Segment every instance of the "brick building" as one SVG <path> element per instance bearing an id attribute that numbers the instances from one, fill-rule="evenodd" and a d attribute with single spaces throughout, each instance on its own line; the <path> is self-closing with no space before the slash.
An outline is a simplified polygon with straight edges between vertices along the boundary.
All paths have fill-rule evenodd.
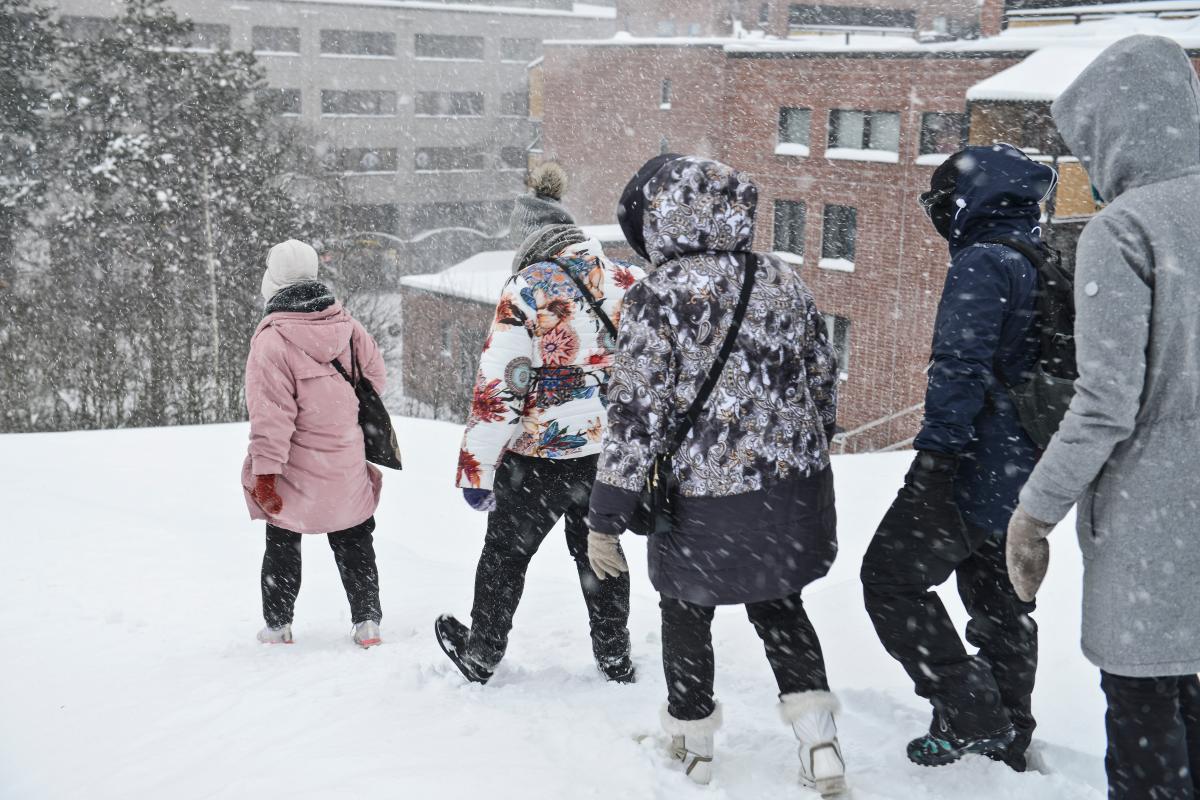
<path id="1" fill-rule="evenodd" d="M 841 424 L 846 451 L 906 446 L 919 426 L 931 329 L 948 262 L 946 250 L 915 202 L 937 164 L 964 142 L 1013 141 L 1060 169 L 1064 178 L 1048 205 L 1044 234 L 1070 257 L 1079 227 L 1095 211 L 1085 173 L 1064 150 L 1048 117 L 1049 101 L 1109 42 L 1138 31 L 1174 35 L 1187 46 L 1200 46 L 1180 23 L 1133 18 L 1066 26 L 1013 30 L 987 39 L 928 44 L 909 39 L 874 36 L 767 38 L 620 37 L 606 42 L 547 42 L 544 66 L 543 148 L 575 173 L 577 214 L 588 223 L 612 223 L 618 194 L 630 175 L 651 155 L 669 150 L 711 156 L 749 170 L 761 187 L 756 246 L 801 263 L 843 360 Z M 595 136 L 598 123 L 612 135 Z"/>

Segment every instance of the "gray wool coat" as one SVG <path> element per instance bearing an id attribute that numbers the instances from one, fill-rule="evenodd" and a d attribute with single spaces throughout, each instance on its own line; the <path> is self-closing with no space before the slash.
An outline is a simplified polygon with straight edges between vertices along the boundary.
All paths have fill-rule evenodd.
<path id="1" fill-rule="evenodd" d="M 1078 536 L 1085 561 L 1082 645 L 1086 656 L 1104 671 L 1134 678 L 1200 673 L 1200 99 L 1200 82 L 1183 48 L 1166 38 L 1133 35 L 1106 49 L 1055 102 L 1051 111 L 1064 140 L 1088 171 L 1096 190 L 1111 203 L 1086 226 L 1078 246 L 1076 279 L 1078 392 L 1060 429 L 1020 496 L 1023 509 L 1040 520 L 1057 523 L 1078 502 Z"/>

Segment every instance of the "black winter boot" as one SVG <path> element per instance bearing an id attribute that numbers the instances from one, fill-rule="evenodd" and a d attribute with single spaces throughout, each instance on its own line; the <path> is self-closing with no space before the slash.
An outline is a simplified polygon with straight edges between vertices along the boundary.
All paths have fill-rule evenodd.
<path id="1" fill-rule="evenodd" d="M 597 658 L 596 663 L 599 670 L 608 681 L 620 684 L 631 684 L 636 682 L 636 668 L 627 654 L 614 659 Z"/>
<path id="2" fill-rule="evenodd" d="M 468 681 L 485 685 L 492 676 L 492 672 L 483 668 L 472 660 L 467 653 L 467 644 L 471 630 L 451 615 L 446 614 L 439 617 L 435 622 L 435 635 L 441 648 Z"/>
<path id="3" fill-rule="evenodd" d="M 979 754 L 1003 761 L 1017 733 L 1012 725 L 991 733 L 964 737 L 957 735 L 941 715 L 935 712 L 929 733 L 910 742 L 907 747 L 907 754 L 910 761 L 921 766 L 933 767 L 949 765 L 969 754 Z"/>

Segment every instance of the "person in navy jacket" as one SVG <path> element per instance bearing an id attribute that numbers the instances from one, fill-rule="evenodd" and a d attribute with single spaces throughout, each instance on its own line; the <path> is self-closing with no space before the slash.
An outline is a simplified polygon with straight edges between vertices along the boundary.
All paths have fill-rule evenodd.
<path id="1" fill-rule="evenodd" d="M 1021 490 L 1040 454 L 1022 427 L 1007 389 L 1024 381 L 1036 363 L 1039 348 L 1035 317 L 1038 269 L 1018 248 L 1043 248 L 1039 229 L 1040 203 L 1054 185 L 1055 172 L 1008 145 L 967 147 L 938 168 L 921 200 L 935 228 L 948 241 L 951 261 L 936 319 L 922 428 L 914 443 L 917 453 L 904 485 L 869 546 L 861 571 L 867 609 L 884 646 L 912 677 L 917 694 L 930 700 L 934 711 L 930 733 L 911 742 L 907 753 L 914 762 L 931 766 L 951 763 L 967 753 L 983 753 L 1022 771 L 1034 726 L 1031 705 L 1037 655 L 1037 627 L 1029 615 L 1034 606 L 1018 600 L 1006 572 L 1004 534 Z M 970 618 L 965 637 L 980 653 L 969 656 L 946 610 L 932 589 L 954 575 Z"/>

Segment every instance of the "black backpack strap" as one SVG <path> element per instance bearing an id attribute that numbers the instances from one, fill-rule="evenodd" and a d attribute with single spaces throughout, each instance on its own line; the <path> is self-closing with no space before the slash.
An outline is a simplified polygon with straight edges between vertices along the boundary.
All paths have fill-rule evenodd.
<path id="1" fill-rule="evenodd" d="M 757 254 L 751 253 L 746 257 L 745 274 L 739 298 L 730 327 L 720 350 L 710 369 L 706 379 L 675 433 L 672 445 L 667 454 L 672 456 L 679 450 L 687 436 L 696 423 L 714 389 L 719 381 L 733 349 L 746 313 L 755 282 L 758 264 Z"/>
<path id="2" fill-rule="evenodd" d="M 566 263 L 557 259 L 551 261 L 566 273 L 577 286 L 586 301 L 612 337 L 615 344 L 618 334 L 617 328 L 603 309 L 602 305 L 591 292 L 581 278 L 572 271 Z"/>
<path id="3" fill-rule="evenodd" d="M 980 241 L 980 244 L 994 244 L 1007 247 L 1018 252 L 1030 261 L 1033 266 L 1040 270 L 1047 259 L 1047 254 L 1044 250 L 1035 247 L 1026 242 L 1015 239 L 998 238 Z"/>

